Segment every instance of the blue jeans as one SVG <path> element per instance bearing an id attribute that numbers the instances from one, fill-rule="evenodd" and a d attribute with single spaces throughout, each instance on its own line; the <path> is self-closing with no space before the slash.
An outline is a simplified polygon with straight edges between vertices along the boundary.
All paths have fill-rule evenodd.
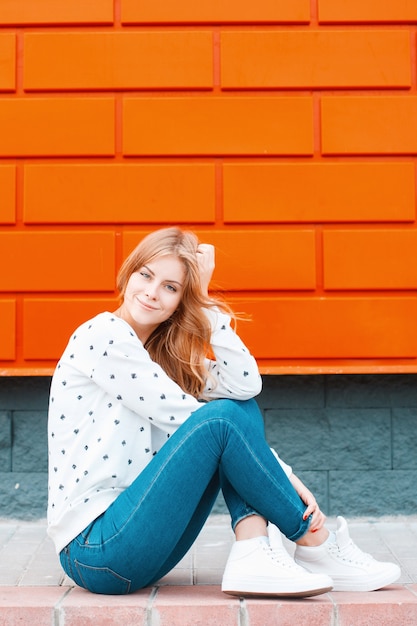
<path id="1" fill-rule="evenodd" d="M 125 594 L 150 585 L 160 579 L 178 563 L 194 542 L 210 513 L 220 488 L 231 515 L 232 527 L 249 515 L 258 514 L 277 525 L 290 540 L 297 540 L 307 531 L 310 520 L 302 520 L 306 508 L 265 441 L 263 419 L 255 401 L 216 400 L 203 405 L 170 437 L 159 452 L 126 490 L 120 494 L 110 507 L 61 551 L 60 558 L 64 570 L 78 585 L 96 593 L 113 594 Z"/>

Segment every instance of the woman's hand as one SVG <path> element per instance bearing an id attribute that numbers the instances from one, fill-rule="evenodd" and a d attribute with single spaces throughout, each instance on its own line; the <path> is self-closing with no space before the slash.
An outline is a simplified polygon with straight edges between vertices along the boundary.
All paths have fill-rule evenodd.
<path id="1" fill-rule="evenodd" d="M 307 507 L 304 513 L 304 519 L 307 519 L 311 514 L 312 518 L 309 528 L 310 532 L 316 532 L 323 527 L 326 520 L 326 516 L 320 509 L 314 496 L 296 475 L 292 474 L 289 478 L 294 487 L 301 499 Z"/>
<path id="2" fill-rule="evenodd" d="M 215 249 L 213 245 L 209 244 L 199 244 L 197 251 L 197 258 L 199 266 L 200 271 L 200 275 L 201 287 L 203 294 L 208 296 L 208 289 L 212 276 L 215 266 Z"/>

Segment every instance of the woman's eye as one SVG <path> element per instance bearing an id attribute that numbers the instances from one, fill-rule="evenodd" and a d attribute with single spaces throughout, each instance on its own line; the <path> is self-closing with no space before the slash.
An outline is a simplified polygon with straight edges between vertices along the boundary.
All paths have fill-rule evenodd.
<path id="1" fill-rule="evenodd" d="M 150 276 L 147 272 L 143 271 L 141 271 L 140 274 L 143 278 L 148 279 L 150 278 Z"/>
<path id="2" fill-rule="evenodd" d="M 174 292 L 174 294 L 177 290 L 175 286 L 167 284 L 169 285 L 166 285 L 166 288 L 170 291 Z"/>

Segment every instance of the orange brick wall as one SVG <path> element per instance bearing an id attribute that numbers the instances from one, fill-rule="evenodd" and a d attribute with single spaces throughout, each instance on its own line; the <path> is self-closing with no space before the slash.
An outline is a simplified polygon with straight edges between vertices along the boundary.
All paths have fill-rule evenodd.
<path id="1" fill-rule="evenodd" d="M 201 2 L 182 0 L 0 0 L 0 373 L 6 375 L 50 374 L 73 328 L 87 317 L 115 305 L 114 277 L 121 262 L 145 232 L 172 223 L 192 228 L 218 247 L 214 286 L 253 320 L 239 322 L 239 331 L 257 358 L 264 373 L 417 372 L 417 237 L 416 210 L 417 114 L 417 3 L 406 0 L 224 0 Z"/>

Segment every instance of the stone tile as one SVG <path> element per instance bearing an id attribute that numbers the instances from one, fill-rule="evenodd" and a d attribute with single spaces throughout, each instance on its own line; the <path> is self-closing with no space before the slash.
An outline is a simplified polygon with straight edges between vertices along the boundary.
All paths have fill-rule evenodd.
<path id="1" fill-rule="evenodd" d="M 47 472 L 32 473 L 22 472 L 0 472 L 0 483 L 2 486 L 0 493 L 0 511 L 7 511 L 7 516 L 9 519 L 30 520 L 38 520 L 46 516 L 47 504 L 47 483 L 48 477 Z"/>
<path id="2" fill-rule="evenodd" d="M 47 472 L 48 468 L 47 441 L 47 411 L 35 411 L 13 411 L 13 437 L 12 460 L 12 471 L 17 472 Z"/>
<path id="3" fill-rule="evenodd" d="M 32 624 L 38 626 L 49 626 L 54 623 L 54 608 L 65 595 L 67 590 L 62 587 L 39 588 L 40 587 L 0 587 L 0 626 L 20 626 L 23 624 Z"/>
<path id="4" fill-rule="evenodd" d="M 393 469 L 417 469 L 417 408 L 409 408 L 399 409 L 397 408 L 392 410 L 393 428 L 392 426 L 393 440 Z"/>
<path id="5" fill-rule="evenodd" d="M 343 470 L 343 471 L 329 471 L 330 509 L 326 512 L 330 515 L 337 515 L 355 511 L 354 515 L 360 517 L 377 517 L 384 516 L 389 512 L 392 516 L 406 514 L 409 510 L 417 511 L 417 492 L 415 487 L 417 480 L 417 470 L 401 470 L 373 471 L 369 470 L 359 475 L 356 471 Z M 361 499 L 357 498 L 358 488 L 361 492 Z"/>
<path id="6" fill-rule="evenodd" d="M 402 571 L 402 577 L 399 582 L 409 583 L 417 581 L 417 556 L 411 557 L 402 557 L 400 560 Z M 417 553 L 414 545 L 410 549 L 410 555 L 413 549 Z"/>
<path id="7" fill-rule="evenodd" d="M 59 608 L 59 623 L 68 626 L 105 626 L 121 625 L 126 626 L 144 626 L 148 625 L 147 610 L 151 590 L 147 589 L 128 595 L 119 596 L 94 594 L 76 587 L 70 590 L 62 601 Z"/>
<path id="8" fill-rule="evenodd" d="M 19 410 L 42 410 L 46 411 L 48 407 L 49 392 L 51 381 L 51 377 L 45 376 L 26 376 L 22 377 L 0 377 L 0 405 L 1 409 Z"/>
<path id="9" fill-rule="evenodd" d="M 12 433 L 11 411 L 0 411 L 0 471 L 6 472 L 11 471 L 11 465 Z"/>
<path id="10" fill-rule="evenodd" d="M 330 425 L 326 409 L 275 409 L 265 411 L 265 429 L 267 441 L 287 463 L 294 466 L 295 473 L 317 467 L 324 469 L 329 469 L 331 450 Z M 309 436 L 300 436 L 300 433 L 307 433 Z"/>
<path id="11" fill-rule="evenodd" d="M 402 375 L 389 374 L 365 375 L 337 375 L 326 376 L 326 407 L 370 407 L 374 408 L 381 407 L 417 407 L 417 401 L 416 374 Z"/>
<path id="12" fill-rule="evenodd" d="M 296 473 L 316 467 L 322 470 L 355 469 L 360 477 L 362 469 L 391 469 L 392 448 L 391 413 L 389 409 L 297 409 L 291 410 L 285 409 L 265 410 L 265 429 L 268 442 L 293 468 Z"/>
<path id="13" fill-rule="evenodd" d="M 327 413 L 330 429 L 330 462 L 328 468 L 332 470 L 350 469 L 355 470 L 361 477 L 361 469 L 368 470 L 391 469 L 391 415 L 389 409 L 329 409 Z"/>
<path id="14" fill-rule="evenodd" d="M 161 587 L 154 598 L 152 606 L 152 619 L 159 626 L 234 626 L 238 624 L 240 605 L 239 599 L 222 593 L 218 586 L 208 586 L 204 587 L 194 586 L 192 587 Z"/>
<path id="15" fill-rule="evenodd" d="M 355 593 L 343 592 L 335 593 L 331 592 L 330 595 L 337 606 L 339 626 L 370 626 L 371 624 L 389 626 L 414 626 L 417 622 L 417 597 L 408 589 L 395 584 L 385 589 L 369 593 Z"/>
<path id="16" fill-rule="evenodd" d="M 0 566 L 0 588 L 4 586 L 16 586 L 20 584 L 22 577 L 22 572 L 26 569 L 18 564 L 14 565 L 10 565 L 6 563 Z"/>
<path id="17" fill-rule="evenodd" d="M 192 568 L 181 568 L 177 566 L 172 570 L 165 576 L 158 581 L 158 586 L 173 585 L 173 586 L 182 585 L 193 585 L 195 581 L 194 580 L 194 573 Z"/>
<path id="18" fill-rule="evenodd" d="M 262 377 L 263 387 L 261 394 L 257 397 L 257 401 L 261 409 L 290 408 L 320 408 L 325 406 L 325 388 L 324 384 L 325 378 L 320 375 L 315 376 L 291 375 L 271 376 L 265 375 Z"/>
<path id="19" fill-rule="evenodd" d="M 218 568 L 214 568 L 200 567 L 195 569 L 194 574 L 194 585 L 215 585 L 220 586 L 223 578 L 224 566 Z"/>
<path id="20" fill-rule="evenodd" d="M 280 626 L 292 626 L 306 623 L 310 626 L 334 626 L 334 607 L 327 593 L 316 597 L 290 600 L 288 599 L 269 599 L 265 598 L 251 599 L 245 598 L 243 611 L 247 614 L 247 622 L 252 626 L 263 626 L 277 624 Z"/>

